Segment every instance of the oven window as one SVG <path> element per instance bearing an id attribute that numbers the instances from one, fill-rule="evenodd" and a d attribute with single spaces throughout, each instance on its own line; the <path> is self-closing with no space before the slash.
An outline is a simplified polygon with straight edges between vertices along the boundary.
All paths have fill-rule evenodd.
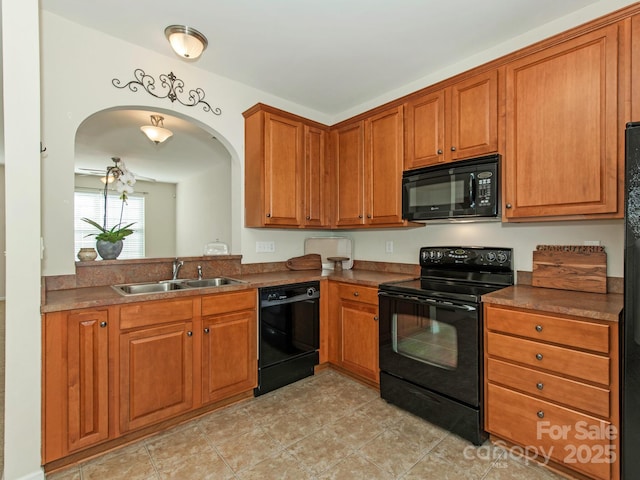
<path id="1" fill-rule="evenodd" d="M 394 313 L 392 317 L 392 336 L 393 350 L 397 353 L 427 364 L 450 370 L 456 369 L 458 365 L 458 345 L 457 330 L 453 325 L 436 320 L 435 308 L 430 308 L 431 311 L 429 317 L 400 313 Z"/>

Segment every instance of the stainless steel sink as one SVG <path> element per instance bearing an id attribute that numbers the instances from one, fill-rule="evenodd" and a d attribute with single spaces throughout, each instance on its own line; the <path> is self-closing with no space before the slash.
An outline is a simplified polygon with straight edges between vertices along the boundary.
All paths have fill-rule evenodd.
<path id="1" fill-rule="evenodd" d="M 127 284 L 113 285 L 113 288 L 117 290 L 118 292 L 126 295 L 143 294 L 168 292 L 188 288 L 181 284 L 184 282 L 152 282 L 150 283 Z"/>
<path id="2" fill-rule="evenodd" d="M 247 283 L 242 281 L 226 277 L 218 277 L 214 278 L 195 280 L 188 280 L 183 282 L 187 287 L 192 288 L 202 288 L 218 286 L 231 285 L 236 284 Z"/>
<path id="3" fill-rule="evenodd" d="M 246 282 L 226 277 L 217 277 L 208 279 L 192 280 L 162 281 L 158 282 L 138 283 L 113 285 L 112 288 L 124 295 L 132 295 L 169 292 L 186 289 L 214 287 L 246 283 Z"/>

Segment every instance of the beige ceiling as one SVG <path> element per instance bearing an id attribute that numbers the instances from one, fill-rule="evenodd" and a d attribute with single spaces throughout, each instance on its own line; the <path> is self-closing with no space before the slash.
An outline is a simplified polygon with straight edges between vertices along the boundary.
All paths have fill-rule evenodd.
<path id="1" fill-rule="evenodd" d="M 42 8 L 81 24 L 169 56 L 173 54 L 164 36 L 164 28 L 171 24 L 184 24 L 200 30 L 209 39 L 209 46 L 197 63 L 198 67 L 249 85 L 331 116 L 335 116 L 390 91 L 401 87 L 542 25 L 593 3 L 598 0 L 212 0 L 120 0 L 98 1 L 76 0 L 41 0 Z"/>

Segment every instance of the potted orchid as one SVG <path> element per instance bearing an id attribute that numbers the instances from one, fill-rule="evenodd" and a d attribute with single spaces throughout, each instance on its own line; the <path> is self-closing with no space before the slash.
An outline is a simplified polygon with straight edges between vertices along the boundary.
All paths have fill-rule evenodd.
<path id="1" fill-rule="evenodd" d="M 119 157 L 113 157 L 112 159 L 115 165 L 107 167 L 106 172 L 104 192 L 104 214 L 102 224 L 88 218 L 81 219 L 99 230 L 99 233 L 91 234 L 87 236 L 96 236 L 96 249 L 101 258 L 106 260 L 111 259 L 116 259 L 122 250 L 124 238 L 134 232 L 130 227 L 135 223 L 123 225 L 122 220 L 123 211 L 129 194 L 134 192 L 133 186 L 136 182 L 134 174 L 126 169 L 124 162 Z M 112 178 L 121 201 L 120 220 L 117 224 L 110 228 L 107 225 L 107 213 L 108 187 L 110 178 Z"/>

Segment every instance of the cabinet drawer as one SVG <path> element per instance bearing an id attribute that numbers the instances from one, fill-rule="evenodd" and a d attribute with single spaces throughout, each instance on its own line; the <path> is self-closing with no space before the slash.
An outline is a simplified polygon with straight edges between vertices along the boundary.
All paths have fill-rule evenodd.
<path id="1" fill-rule="evenodd" d="M 219 314 L 251 309 L 256 309 L 257 296 L 256 289 L 235 292 L 206 296 L 202 297 L 202 308 L 201 312 L 203 316 Z"/>
<path id="2" fill-rule="evenodd" d="M 193 300 L 189 298 L 168 301 L 152 302 L 148 302 L 128 305 L 120 307 L 120 329 L 125 329 L 136 328 L 156 324 L 190 320 L 193 316 Z"/>
<path id="3" fill-rule="evenodd" d="M 492 332 L 487 332 L 487 354 L 494 357 L 498 357 L 541 369 L 548 370 L 564 376 L 574 377 L 608 386 L 610 382 L 609 368 L 610 358 L 602 356 L 519 338 L 499 334 Z"/>
<path id="4" fill-rule="evenodd" d="M 375 288 L 359 286 L 360 285 L 341 284 L 338 290 L 340 299 L 356 301 L 374 305 L 378 305 L 378 290 Z"/>
<path id="5" fill-rule="evenodd" d="M 504 388 L 490 383 L 487 390 L 486 407 L 486 428 L 490 433 L 526 447 L 526 451 L 549 457 L 589 476 L 600 479 L 608 479 L 611 475 L 611 459 L 617 456 L 614 439 L 608 437 L 617 436 L 610 423 Z"/>
<path id="6" fill-rule="evenodd" d="M 610 393 L 609 389 L 604 389 L 554 375 L 504 362 L 490 357 L 487 364 L 487 380 L 522 392 L 556 402 L 602 417 L 610 418 Z"/>
<path id="7" fill-rule="evenodd" d="M 486 325 L 489 330 L 507 333 L 542 341 L 555 343 L 602 353 L 609 353 L 609 326 L 605 325 L 545 314 L 501 308 L 487 305 Z"/>

